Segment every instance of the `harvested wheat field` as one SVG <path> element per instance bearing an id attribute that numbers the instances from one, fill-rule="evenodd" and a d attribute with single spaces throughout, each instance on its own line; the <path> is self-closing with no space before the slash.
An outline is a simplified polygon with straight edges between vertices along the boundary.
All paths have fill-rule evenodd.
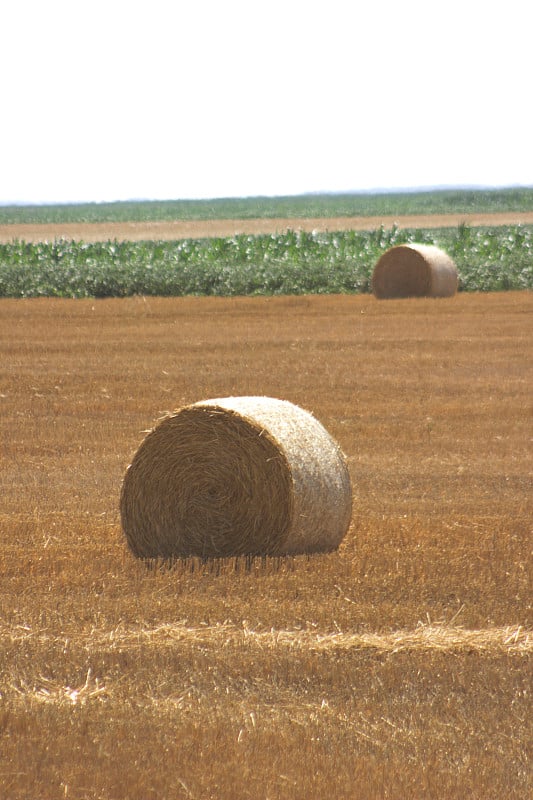
<path id="1" fill-rule="evenodd" d="M 532 794 L 531 662 L 533 646 L 531 595 L 533 297 L 529 292 L 380 301 L 370 296 L 316 296 L 244 299 L 2 300 L 0 304 L 1 506 L 0 595 L 0 795 L 4 798 L 97 798 L 101 800 L 293 798 L 526 798 Z M 352 489 L 351 526 L 334 553 L 146 562 L 132 555 L 121 526 L 119 504 L 124 473 L 148 432 L 164 414 L 205 399 L 240 396 L 279 397 L 312 412 L 346 454 Z"/>
<path id="2" fill-rule="evenodd" d="M 455 227 L 462 224 L 473 226 L 526 225 L 533 224 L 533 212 L 524 211 L 518 212 L 473 213 L 379 216 L 296 218 L 270 218 L 160 221 L 88 223 L 77 222 L 0 224 L 0 242 L 9 242 L 18 239 L 28 242 L 49 241 L 59 238 L 92 242 L 112 239 L 133 241 L 150 240 L 176 240 L 192 237 L 224 237 L 245 234 L 257 235 L 283 232 L 289 229 L 307 231 L 371 230 L 379 227 L 424 228 Z"/>

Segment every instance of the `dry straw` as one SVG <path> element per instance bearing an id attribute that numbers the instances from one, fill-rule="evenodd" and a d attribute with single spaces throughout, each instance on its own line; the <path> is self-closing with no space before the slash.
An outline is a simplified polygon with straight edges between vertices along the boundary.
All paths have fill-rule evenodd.
<path id="1" fill-rule="evenodd" d="M 452 259 L 441 249 L 433 245 L 415 244 L 406 244 L 390 248 L 380 258 L 374 268 L 372 284 L 374 294 L 378 299 L 413 297 L 451 297 L 456 293 L 458 284 L 457 269 Z"/>
<path id="2" fill-rule="evenodd" d="M 124 477 L 120 503 L 122 526 L 132 552 L 140 558 L 207 557 L 247 555 L 279 555 L 330 551 L 338 547 L 348 528 L 351 516 L 351 485 L 345 458 L 338 445 L 315 417 L 292 403 L 268 397 L 231 397 L 205 401 L 182 408 L 164 418 L 144 439 Z"/>

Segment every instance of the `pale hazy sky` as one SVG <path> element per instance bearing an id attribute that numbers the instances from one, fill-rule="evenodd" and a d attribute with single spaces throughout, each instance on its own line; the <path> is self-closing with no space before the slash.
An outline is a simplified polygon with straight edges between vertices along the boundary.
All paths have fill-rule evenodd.
<path id="1" fill-rule="evenodd" d="M 146 0 L 11 0 L 0 7 L 1 47 L 0 202 L 65 202 L 271 195 L 444 185 L 533 185 L 533 65 L 531 43 L 533 13 L 530 0 L 507 0 L 503 3 L 470 0 L 379 2 L 292 0 Z"/>

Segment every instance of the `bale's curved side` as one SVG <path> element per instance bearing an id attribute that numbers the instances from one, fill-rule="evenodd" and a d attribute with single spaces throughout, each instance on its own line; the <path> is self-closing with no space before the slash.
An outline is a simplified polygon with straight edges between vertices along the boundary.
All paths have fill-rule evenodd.
<path id="1" fill-rule="evenodd" d="M 351 518 L 351 485 L 345 458 L 335 441 L 311 414 L 286 401 L 263 397 L 237 397 L 209 400 L 182 408 L 167 417 L 144 439 L 124 477 L 120 505 L 122 524 L 130 549 L 139 557 L 203 556 L 208 557 L 250 554 L 290 554 L 327 551 L 337 548 L 346 532 Z"/>
<path id="2" fill-rule="evenodd" d="M 417 244 L 406 244 L 392 247 L 383 254 L 375 265 L 372 280 L 373 294 L 380 299 L 412 297 L 451 297 L 456 293 L 458 285 L 457 269 L 452 259 L 441 249 L 433 245 Z"/>

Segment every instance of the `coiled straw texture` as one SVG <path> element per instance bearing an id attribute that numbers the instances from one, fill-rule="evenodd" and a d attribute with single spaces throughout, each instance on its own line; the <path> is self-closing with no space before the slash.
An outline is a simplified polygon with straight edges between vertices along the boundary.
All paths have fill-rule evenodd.
<path id="1" fill-rule="evenodd" d="M 337 548 L 347 531 L 351 516 L 351 483 L 345 457 L 335 441 L 313 415 L 288 401 L 265 397 L 230 397 L 203 401 L 180 409 L 166 417 L 145 437 L 125 475 L 120 500 L 122 526 L 130 549 L 140 558 L 209 557 L 248 555 L 278 555 L 329 551 Z"/>
<path id="2" fill-rule="evenodd" d="M 458 276 L 456 267 L 452 259 L 443 250 L 433 245 L 415 244 L 393 246 L 383 254 L 375 265 L 372 280 L 373 294 L 380 299 L 415 297 L 451 297 L 456 293 L 458 285 Z"/>

